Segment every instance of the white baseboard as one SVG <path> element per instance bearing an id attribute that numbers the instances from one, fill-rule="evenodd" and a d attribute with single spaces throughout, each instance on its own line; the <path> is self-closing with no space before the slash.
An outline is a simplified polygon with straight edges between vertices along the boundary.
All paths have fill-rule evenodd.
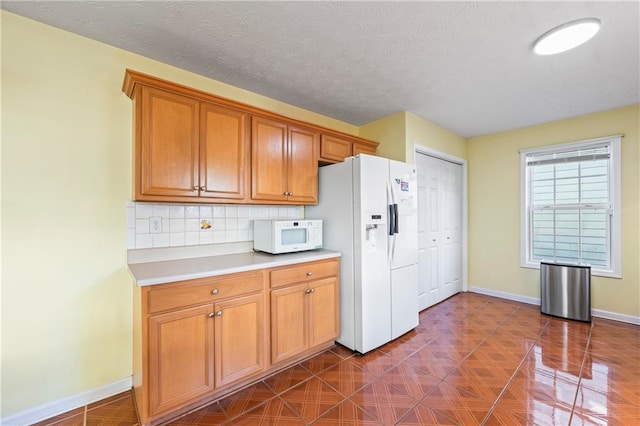
<path id="1" fill-rule="evenodd" d="M 472 286 L 470 286 L 468 291 L 481 294 L 525 303 L 540 306 L 540 299 L 532 297 L 526 296 L 495 290 Z M 635 325 L 640 325 L 640 317 L 597 309 L 592 308 L 591 312 L 592 316 L 607 319 L 634 324 Z"/>
<path id="2" fill-rule="evenodd" d="M 592 316 L 607 319 L 629 323 L 636 325 L 640 325 L 640 317 L 624 314 L 606 311 L 598 309 L 592 309 Z"/>
<path id="3" fill-rule="evenodd" d="M 472 292 L 486 295 L 500 298 L 535 305 L 540 305 L 540 299 L 532 297 L 526 296 L 495 290 L 472 286 L 469 286 L 469 291 Z"/>
<path id="4" fill-rule="evenodd" d="M 103 399 L 131 389 L 132 385 L 132 377 L 130 376 L 117 381 L 74 395 L 55 401 L 25 410 L 1 419 L 0 424 L 4 426 L 20 426 L 29 425 L 52 417 Z"/>

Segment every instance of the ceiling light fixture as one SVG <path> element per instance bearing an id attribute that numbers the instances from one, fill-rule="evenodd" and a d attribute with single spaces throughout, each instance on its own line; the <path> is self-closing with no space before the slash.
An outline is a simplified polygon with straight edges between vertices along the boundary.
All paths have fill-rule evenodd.
<path id="1" fill-rule="evenodd" d="M 533 46 L 534 52 L 539 55 L 552 55 L 566 51 L 576 47 L 584 43 L 593 37 L 599 31 L 600 25 L 600 20 L 596 18 L 585 18 L 566 23 L 552 29 L 541 36 L 536 40 Z"/>

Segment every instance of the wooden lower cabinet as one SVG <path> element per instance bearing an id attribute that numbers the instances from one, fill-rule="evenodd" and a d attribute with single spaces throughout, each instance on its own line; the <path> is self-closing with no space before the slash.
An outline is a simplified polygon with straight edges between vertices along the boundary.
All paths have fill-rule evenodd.
<path id="1" fill-rule="evenodd" d="M 287 359 L 304 351 L 308 346 L 306 311 L 308 284 L 303 284 L 295 285 L 271 291 L 271 362 L 276 363 Z"/>
<path id="2" fill-rule="evenodd" d="M 156 413 L 168 410 L 207 394 L 214 389 L 214 372 L 213 368 L 214 348 L 213 320 L 209 316 L 213 311 L 213 305 L 207 305 L 181 309 L 164 314 L 154 315 L 149 318 L 149 388 L 150 412 Z"/>
<path id="3" fill-rule="evenodd" d="M 339 331 L 338 311 L 339 259 L 324 260 L 283 267 L 134 288 L 134 395 L 141 425 L 158 425 L 257 381 L 278 370 L 293 364 L 331 346 Z"/>
<path id="4" fill-rule="evenodd" d="M 264 295 L 260 293 L 226 301 L 215 304 L 215 372 L 215 387 L 219 388 L 243 378 L 263 371 L 266 366 L 265 353 L 264 318 Z"/>
<path id="5" fill-rule="evenodd" d="M 309 348 L 338 337 L 339 333 L 339 325 L 338 318 L 339 308 L 337 302 L 338 281 L 337 276 L 307 283 L 289 286 L 271 291 L 271 332 L 272 336 L 271 353 L 271 362 L 275 364 L 286 360 L 303 352 Z"/>
<path id="6" fill-rule="evenodd" d="M 309 347 L 315 346 L 323 342 L 336 339 L 339 335 L 340 328 L 339 319 L 339 295 L 338 276 L 315 281 L 309 284 L 311 292 L 308 302 L 308 315 Z"/>
<path id="7" fill-rule="evenodd" d="M 321 343 L 334 340 L 339 334 L 339 263 L 336 259 L 328 261 L 311 263 L 275 269 L 271 273 L 271 363 L 275 364 L 285 361 Z M 304 277 L 301 281 L 292 283 L 297 278 Z"/>

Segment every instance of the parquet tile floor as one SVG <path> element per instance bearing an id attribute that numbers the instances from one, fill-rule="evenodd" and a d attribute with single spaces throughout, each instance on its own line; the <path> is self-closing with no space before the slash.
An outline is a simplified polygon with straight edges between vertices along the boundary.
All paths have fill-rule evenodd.
<path id="1" fill-rule="evenodd" d="M 358 355 L 340 345 L 267 378 L 260 382 L 172 421 L 170 425 L 449 425 L 640 425 L 640 326 L 596 318 L 590 324 L 542 315 L 538 307 L 472 293 L 461 293 L 421 313 L 419 326 L 399 339 L 365 355 Z M 131 393 L 125 392 L 39 423 L 36 425 L 136 425 L 136 416 Z"/>

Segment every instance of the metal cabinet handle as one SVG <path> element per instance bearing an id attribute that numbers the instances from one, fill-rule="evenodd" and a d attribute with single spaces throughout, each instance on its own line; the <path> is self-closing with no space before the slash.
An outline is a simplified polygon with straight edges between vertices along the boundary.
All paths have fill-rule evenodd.
<path id="1" fill-rule="evenodd" d="M 307 276 L 311 276 L 312 274 L 311 270 L 310 272 L 309 270 L 306 274 Z"/>
<path id="2" fill-rule="evenodd" d="M 313 289 L 310 289 L 310 293 L 314 293 L 315 292 L 315 288 L 311 288 Z"/>
<path id="3" fill-rule="evenodd" d="M 311 293 L 311 289 L 307 289 L 305 292 L 305 294 L 310 294 Z"/>
<path id="4" fill-rule="evenodd" d="M 199 187 L 196 185 L 193 186 L 193 191 L 198 191 Z"/>
<path id="5" fill-rule="evenodd" d="M 217 295 L 219 292 L 217 288 L 216 288 L 214 289 L 213 289 L 211 293 L 214 295 Z"/>
<path id="6" fill-rule="evenodd" d="M 210 318 L 214 318 L 215 314 L 216 313 L 210 312 L 212 313 L 209 313 L 208 317 Z"/>
<path id="7" fill-rule="evenodd" d="M 223 311 L 222 310 L 219 310 L 219 312 L 218 310 L 216 314 L 219 318 L 220 317 L 223 315 Z"/>
<path id="8" fill-rule="evenodd" d="M 206 186 L 200 186 L 200 191 L 206 191 Z"/>

